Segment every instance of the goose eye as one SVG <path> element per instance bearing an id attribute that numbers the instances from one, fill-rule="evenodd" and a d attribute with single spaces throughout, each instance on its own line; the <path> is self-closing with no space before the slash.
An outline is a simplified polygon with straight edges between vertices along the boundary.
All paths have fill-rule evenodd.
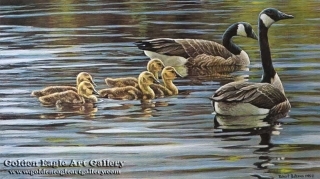
<path id="1" fill-rule="evenodd" d="M 269 16 L 270 15 L 273 15 L 275 13 L 272 11 L 268 11 Z"/>

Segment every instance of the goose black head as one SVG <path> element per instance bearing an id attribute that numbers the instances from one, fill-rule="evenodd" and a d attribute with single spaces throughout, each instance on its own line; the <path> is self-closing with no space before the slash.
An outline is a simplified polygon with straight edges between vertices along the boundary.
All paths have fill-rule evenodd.
<path id="1" fill-rule="evenodd" d="M 228 28 L 225 32 L 224 36 L 227 35 L 232 37 L 233 36 L 240 36 L 252 38 L 257 40 L 258 39 L 257 36 L 253 30 L 252 25 L 246 22 L 237 22 L 228 27 Z"/>
<path id="2" fill-rule="evenodd" d="M 238 24 L 237 33 L 238 35 L 242 33 L 244 34 L 244 36 L 258 40 L 258 38 L 254 31 L 253 32 L 253 28 L 252 28 L 251 24 L 250 24 L 246 22 L 239 22 Z"/>
<path id="3" fill-rule="evenodd" d="M 259 19 L 261 20 L 265 27 L 269 28 L 273 23 L 283 19 L 289 19 L 294 18 L 294 16 L 286 14 L 274 8 L 267 8 L 260 12 Z"/>

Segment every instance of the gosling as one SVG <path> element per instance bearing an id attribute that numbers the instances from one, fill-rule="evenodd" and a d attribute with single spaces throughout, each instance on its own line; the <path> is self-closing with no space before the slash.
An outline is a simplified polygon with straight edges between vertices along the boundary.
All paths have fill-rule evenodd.
<path id="1" fill-rule="evenodd" d="M 93 79 L 91 75 L 89 73 L 85 72 L 82 72 L 77 75 L 76 82 L 77 86 L 76 87 L 72 86 L 49 86 L 41 90 L 37 91 L 32 91 L 31 96 L 39 97 L 44 96 L 58 92 L 62 92 L 66 91 L 71 90 L 75 92 L 77 92 L 77 88 L 80 83 L 84 81 L 88 81 L 89 82 L 95 86 L 97 85 L 93 82 Z"/>
<path id="2" fill-rule="evenodd" d="M 177 95 L 179 92 L 178 88 L 173 84 L 173 80 L 177 78 L 178 77 L 182 77 L 176 70 L 174 67 L 168 66 L 163 69 L 161 74 L 164 85 L 158 84 L 154 84 L 150 85 L 151 89 L 154 91 L 156 96 L 158 97 L 167 96 Z"/>
<path id="3" fill-rule="evenodd" d="M 77 104 L 94 103 L 98 101 L 97 97 L 94 95 L 99 95 L 99 94 L 95 89 L 92 83 L 91 83 L 87 81 L 82 81 L 78 86 L 78 88 L 77 93 L 72 90 L 71 90 L 60 92 L 53 93 L 45 96 L 39 97 L 39 101 L 44 105 L 49 105 L 49 106 L 53 105 L 62 104 L 68 105 Z"/>

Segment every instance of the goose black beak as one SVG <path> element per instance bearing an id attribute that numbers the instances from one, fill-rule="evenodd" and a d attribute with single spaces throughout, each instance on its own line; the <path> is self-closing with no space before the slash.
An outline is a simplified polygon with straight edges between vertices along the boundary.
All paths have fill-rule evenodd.
<path id="1" fill-rule="evenodd" d="M 295 17 L 293 15 L 289 15 L 282 12 L 280 12 L 280 19 L 291 19 Z"/>
<path id="2" fill-rule="evenodd" d="M 258 38 L 254 31 L 252 31 L 252 32 L 248 37 L 252 38 L 256 40 L 258 40 Z"/>

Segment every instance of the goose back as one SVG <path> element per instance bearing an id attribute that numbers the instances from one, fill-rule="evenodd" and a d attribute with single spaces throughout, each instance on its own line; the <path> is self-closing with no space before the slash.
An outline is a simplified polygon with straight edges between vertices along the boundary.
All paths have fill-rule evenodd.
<path id="1" fill-rule="evenodd" d="M 233 36 L 243 36 L 255 39 L 257 39 L 256 35 L 252 29 L 252 27 L 249 23 L 243 22 L 239 22 L 233 24 L 224 32 L 222 42 L 223 40 L 223 45 L 220 44 L 214 41 L 211 41 L 199 39 L 182 39 L 160 38 L 148 40 L 140 41 L 136 42 L 137 47 L 145 52 L 146 55 L 151 58 L 160 58 L 166 65 L 175 66 L 182 66 L 186 63 L 191 59 L 192 59 L 196 62 L 200 60 L 195 60 L 199 55 L 206 54 L 209 58 L 199 58 L 205 60 L 214 60 L 218 61 L 222 65 L 248 65 L 250 62 L 249 58 L 246 52 L 242 50 L 239 46 L 235 45 L 231 40 Z M 236 61 L 230 64 L 223 61 L 223 60 L 230 59 Z M 212 65 L 216 65 L 216 63 L 207 63 Z M 198 65 L 195 63 L 189 63 L 193 65 Z M 216 60 L 217 57 L 220 60 Z"/>
<path id="2" fill-rule="evenodd" d="M 32 91 L 31 96 L 39 97 L 44 96 L 55 93 L 57 93 L 70 90 L 76 92 L 77 92 L 77 88 L 76 87 L 68 86 L 51 86 L 47 87 L 41 90 L 37 91 Z"/>

